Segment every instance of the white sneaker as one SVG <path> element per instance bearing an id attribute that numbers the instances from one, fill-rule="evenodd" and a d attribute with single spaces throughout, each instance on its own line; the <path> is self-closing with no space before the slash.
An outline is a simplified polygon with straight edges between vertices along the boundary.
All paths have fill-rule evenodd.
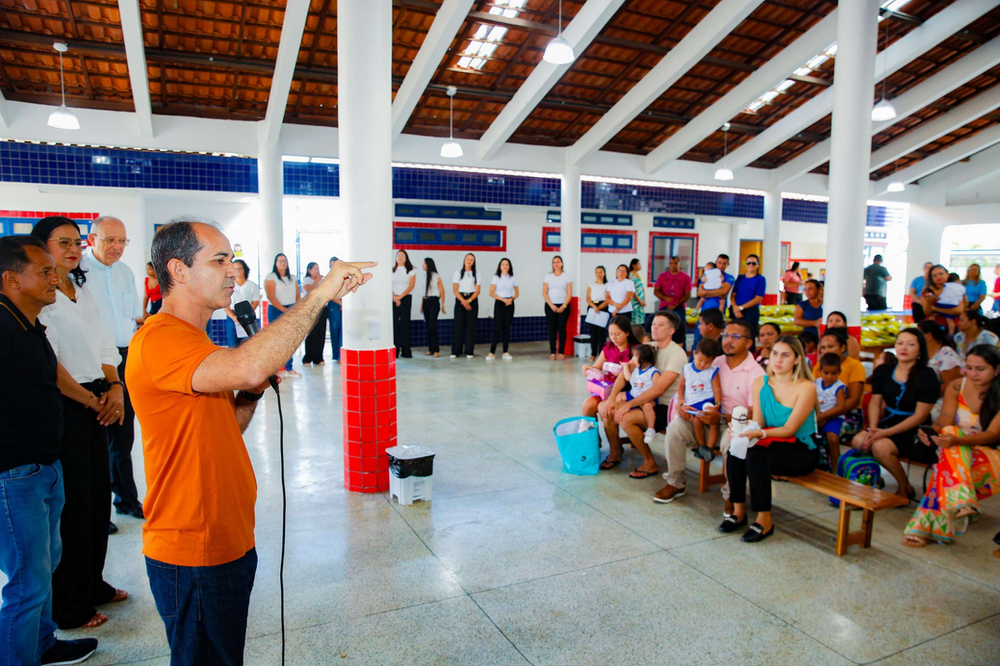
<path id="1" fill-rule="evenodd" d="M 648 428 L 644 435 L 644 443 L 648 445 L 653 443 L 656 433 L 653 428 Z"/>
<path id="2" fill-rule="evenodd" d="M 502 357 L 503 361 L 509 361 L 513 360 L 513 357 L 508 353 L 504 353 Z"/>
<path id="3" fill-rule="evenodd" d="M 493 361 L 495 358 L 495 356 L 492 352 L 485 357 L 486 362 L 487 361 Z"/>
<path id="4" fill-rule="evenodd" d="M 451 354 L 450 357 L 451 359 L 455 359 L 458 357 L 454 354 Z"/>
<path id="5" fill-rule="evenodd" d="M 470 359 L 474 358 L 474 355 L 466 355 L 467 360 L 468 359 Z"/>

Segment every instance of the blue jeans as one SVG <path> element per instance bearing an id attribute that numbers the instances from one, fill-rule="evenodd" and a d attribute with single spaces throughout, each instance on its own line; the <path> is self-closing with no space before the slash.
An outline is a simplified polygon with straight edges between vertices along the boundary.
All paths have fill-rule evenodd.
<path id="1" fill-rule="evenodd" d="M 199 567 L 190 567 L 171 565 L 146 557 L 146 568 L 157 611 L 164 623 L 168 642 L 171 650 L 171 666 L 192 666 L 210 664 L 217 666 L 237 666 L 243 664 L 243 659 L 249 603 L 257 565 L 256 549 L 252 549 L 239 559 L 222 565 Z"/>
<path id="2" fill-rule="evenodd" d="M 340 305 L 330 302 L 328 306 L 329 331 L 331 344 L 331 355 L 334 361 L 340 361 L 340 351 L 343 344 L 342 310 Z"/>
<path id="3" fill-rule="evenodd" d="M 3 602 L 0 608 L 0 663 L 33 666 L 39 664 L 40 656 L 54 646 L 56 625 L 52 619 L 52 575 L 60 560 L 62 549 L 59 527 L 64 501 L 62 464 L 57 460 L 53 465 L 25 465 L 0 473 L 0 495 L 5 519 L 0 530 L 0 569 L 9 579 L 2 591 Z"/>
<path id="4" fill-rule="evenodd" d="M 284 313 L 273 306 L 269 304 L 268 307 L 268 323 L 275 321 L 281 317 Z M 291 357 L 287 362 L 285 366 L 285 371 L 291 371 L 293 366 L 293 360 Z"/>

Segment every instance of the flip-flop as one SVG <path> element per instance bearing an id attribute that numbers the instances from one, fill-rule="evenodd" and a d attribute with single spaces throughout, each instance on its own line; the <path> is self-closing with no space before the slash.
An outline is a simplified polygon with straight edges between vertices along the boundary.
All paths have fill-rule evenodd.
<path id="1" fill-rule="evenodd" d="M 606 458 L 606 459 L 601 462 L 599 466 L 599 470 L 609 470 L 615 468 L 621 464 L 621 459 L 617 460 L 610 460 Z"/>
<path id="2" fill-rule="evenodd" d="M 96 611 L 95 614 L 87 623 L 83 624 L 80 628 L 85 629 L 89 629 L 98 627 L 108 622 L 109 618 L 105 615 Z"/>
<path id="3" fill-rule="evenodd" d="M 115 603 L 123 601 L 129 598 L 129 594 L 124 590 L 116 589 L 116 595 L 107 603 Z"/>
<path id="4" fill-rule="evenodd" d="M 658 474 L 659 473 L 658 469 L 652 472 L 637 469 L 632 472 L 628 475 L 631 479 L 640 480 L 645 479 Z"/>

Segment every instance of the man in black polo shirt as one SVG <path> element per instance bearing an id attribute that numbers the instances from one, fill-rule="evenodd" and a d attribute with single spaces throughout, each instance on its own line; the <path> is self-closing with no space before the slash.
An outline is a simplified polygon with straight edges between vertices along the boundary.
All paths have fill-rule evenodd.
<path id="1" fill-rule="evenodd" d="M 52 256 L 40 240 L 28 236 L 0 237 L 0 361 L 7 387 L 0 405 L 0 488 L 3 498 L 0 531 L 0 569 L 7 577 L 0 614 L 0 664 L 36 665 L 71 664 L 85 660 L 96 651 L 97 639 L 57 641 L 51 615 L 52 596 L 51 577 L 61 556 L 59 523 L 64 501 L 62 470 L 59 460 L 59 447 L 63 432 L 62 398 L 57 383 L 57 359 L 45 336 L 45 328 L 37 319 L 41 309 L 55 301 L 59 280 Z"/>

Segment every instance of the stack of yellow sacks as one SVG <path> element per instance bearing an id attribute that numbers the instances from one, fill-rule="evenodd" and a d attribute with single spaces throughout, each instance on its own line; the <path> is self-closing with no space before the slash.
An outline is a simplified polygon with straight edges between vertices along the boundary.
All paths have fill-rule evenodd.
<path id="1" fill-rule="evenodd" d="M 896 336 L 901 327 L 902 323 L 895 315 L 883 314 L 862 314 L 862 346 L 892 346 Z M 777 305 L 775 306 L 761 306 L 760 324 L 769 323 L 779 324 L 782 333 L 797 335 L 803 328 L 793 323 L 795 305 Z M 686 320 L 689 327 L 695 327 L 697 323 L 698 313 L 693 310 L 688 310 Z"/>

